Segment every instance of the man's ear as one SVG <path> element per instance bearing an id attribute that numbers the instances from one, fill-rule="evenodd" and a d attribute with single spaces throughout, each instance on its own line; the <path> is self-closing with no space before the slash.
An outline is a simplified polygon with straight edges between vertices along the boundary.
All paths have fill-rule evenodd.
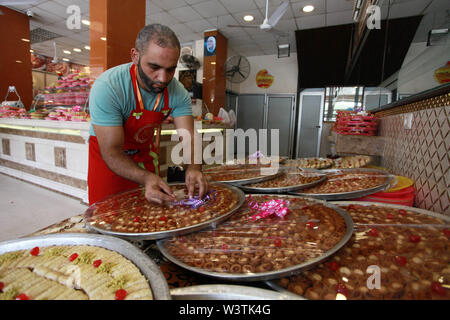
<path id="1" fill-rule="evenodd" d="M 130 52 L 132 62 L 137 65 L 139 60 L 139 53 L 137 49 L 136 48 L 132 48 Z"/>

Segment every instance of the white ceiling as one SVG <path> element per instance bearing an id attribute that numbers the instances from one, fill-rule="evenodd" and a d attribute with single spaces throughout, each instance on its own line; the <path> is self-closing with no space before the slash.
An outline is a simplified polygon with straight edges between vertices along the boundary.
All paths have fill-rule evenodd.
<path id="1" fill-rule="evenodd" d="M 161 23 L 170 26 L 176 33 L 182 43 L 203 39 L 203 31 L 216 28 L 228 39 L 228 45 L 235 53 L 247 56 L 277 54 L 276 38 L 273 34 L 258 29 L 240 28 L 231 28 L 226 25 L 262 24 L 265 13 L 265 0 L 146 0 L 146 23 Z M 22 12 L 31 9 L 35 15 L 30 20 L 30 31 L 39 27 L 61 35 L 62 37 L 31 45 L 35 52 L 53 57 L 53 40 L 57 43 L 58 57 L 66 57 L 75 63 L 89 64 L 89 51 L 85 50 L 84 46 L 89 44 L 89 27 L 82 24 L 80 30 L 69 30 L 66 26 L 67 15 L 66 10 L 69 5 L 76 5 L 80 7 L 82 19 L 89 19 L 89 0 L 0 0 L 0 4 L 7 3 L 9 7 Z M 290 4 L 288 9 L 275 28 L 289 33 L 289 37 L 282 40 L 290 42 L 292 52 L 296 52 L 295 35 L 294 31 L 336 25 L 352 23 L 352 12 L 354 0 L 289 0 Z M 396 18 L 429 13 L 426 24 L 421 29 L 423 39 L 430 28 L 441 27 L 443 22 L 449 23 L 450 0 L 390 0 L 391 6 L 389 14 L 390 18 Z M 281 4 L 282 0 L 269 0 L 269 16 Z M 384 0 L 382 4 L 382 19 L 386 19 L 389 0 Z M 302 13 L 302 8 L 307 4 L 311 4 L 316 8 L 312 13 Z M 252 14 L 256 19 L 250 23 L 244 22 L 242 16 Z M 81 53 L 74 52 L 73 47 L 82 49 Z M 70 55 L 64 54 L 63 50 L 72 51 Z"/>

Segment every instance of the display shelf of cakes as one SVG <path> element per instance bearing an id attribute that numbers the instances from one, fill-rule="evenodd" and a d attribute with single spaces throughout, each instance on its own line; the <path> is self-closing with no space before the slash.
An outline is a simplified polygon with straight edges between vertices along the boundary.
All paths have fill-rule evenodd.
<path id="1" fill-rule="evenodd" d="M 52 109 L 51 112 L 57 112 L 50 116 L 51 120 L 59 120 L 68 121 L 66 120 L 82 121 L 79 119 L 85 119 L 86 115 L 84 114 L 64 114 L 69 111 L 74 112 L 87 112 L 88 108 L 88 100 L 91 83 L 88 73 L 80 72 L 78 73 L 73 73 L 61 78 L 61 79 L 47 87 L 45 89 L 42 93 L 42 103 L 38 104 L 39 107 L 43 107 L 47 109 Z M 72 110 L 73 107 L 79 107 L 79 110 Z M 70 115 L 70 120 L 65 118 Z"/>

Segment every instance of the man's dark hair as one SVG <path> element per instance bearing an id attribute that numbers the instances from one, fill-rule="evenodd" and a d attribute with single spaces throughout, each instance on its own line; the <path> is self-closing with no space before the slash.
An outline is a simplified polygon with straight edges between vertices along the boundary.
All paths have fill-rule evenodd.
<path id="1" fill-rule="evenodd" d="M 180 49 L 180 43 L 176 35 L 169 27 L 159 24 L 150 24 L 141 29 L 136 38 L 135 47 L 140 53 L 144 53 L 150 41 L 152 41 L 161 47 L 167 47 L 176 48 Z"/>

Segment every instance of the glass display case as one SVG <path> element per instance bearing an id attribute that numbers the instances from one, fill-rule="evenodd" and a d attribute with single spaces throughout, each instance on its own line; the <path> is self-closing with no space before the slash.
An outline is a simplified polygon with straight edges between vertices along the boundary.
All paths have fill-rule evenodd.
<path id="1" fill-rule="evenodd" d="M 30 118 L 35 119 L 55 120 L 64 121 L 85 121 L 89 120 L 89 109 L 88 104 L 91 82 L 88 73 L 81 72 L 77 73 L 73 73 L 61 78 L 57 81 L 48 86 L 34 97 L 33 104 L 29 114 Z"/>

